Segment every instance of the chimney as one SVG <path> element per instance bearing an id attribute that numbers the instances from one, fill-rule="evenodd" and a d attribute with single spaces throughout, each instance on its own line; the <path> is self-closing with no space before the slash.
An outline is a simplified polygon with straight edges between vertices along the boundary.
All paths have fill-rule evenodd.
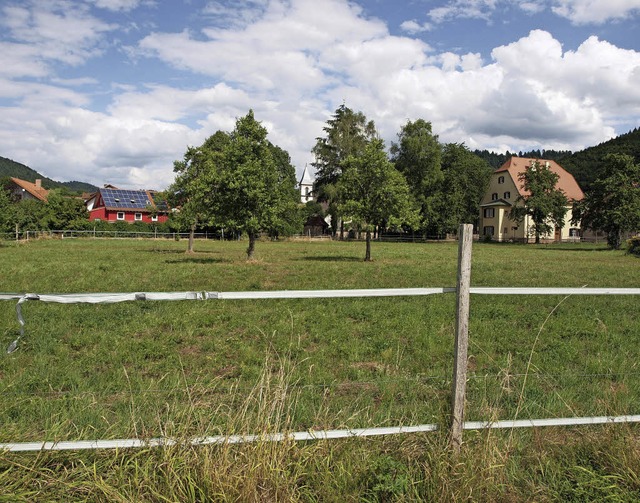
<path id="1" fill-rule="evenodd" d="M 35 185 L 37 189 L 41 189 L 41 179 L 36 179 L 35 181 Z"/>

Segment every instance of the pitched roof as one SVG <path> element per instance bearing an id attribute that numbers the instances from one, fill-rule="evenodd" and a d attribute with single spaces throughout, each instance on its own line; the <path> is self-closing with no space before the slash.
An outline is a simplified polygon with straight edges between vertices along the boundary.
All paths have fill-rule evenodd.
<path id="1" fill-rule="evenodd" d="M 519 179 L 520 174 L 525 172 L 528 167 L 530 167 L 532 162 L 536 161 L 542 165 L 548 166 L 551 171 L 559 175 L 559 178 L 556 187 L 563 191 L 569 200 L 578 201 L 584 199 L 584 194 L 573 176 L 556 162 L 552 160 L 526 158 L 522 158 L 514 156 L 509 159 L 499 168 L 494 173 L 507 171 L 512 178 L 521 196 L 529 195 L 524 189 L 523 184 Z"/>
<path id="2" fill-rule="evenodd" d="M 107 209 L 124 210 L 129 210 L 141 212 L 148 211 L 152 208 L 156 207 L 152 191 L 144 190 L 135 190 L 106 188 L 99 189 L 100 196 L 104 205 Z M 166 206 L 158 209 L 166 210 Z"/>
<path id="3" fill-rule="evenodd" d="M 23 180 L 17 178 L 11 177 L 11 181 L 26 191 L 34 197 L 42 201 L 46 202 L 50 190 L 45 189 L 39 185 Z"/>
<path id="4" fill-rule="evenodd" d="M 305 167 L 301 178 L 299 184 L 300 186 L 305 185 L 311 185 L 313 184 L 313 180 L 310 175 L 306 165 L 305 166 Z"/>

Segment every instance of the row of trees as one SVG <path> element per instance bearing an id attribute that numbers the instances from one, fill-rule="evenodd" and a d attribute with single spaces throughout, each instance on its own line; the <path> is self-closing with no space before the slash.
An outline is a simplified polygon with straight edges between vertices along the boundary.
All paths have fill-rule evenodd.
<path id="1" fill-rule="evenodd" d="M 312 151 L 315 157 L 316 180 L 314 190 L 318 200 L 327 204 L 333 232 L 343 234 L 345 221 L 367 235 L 366 261 L 370 259 L 370 238 L 373 231 L 397 228 L 432 236 L 442 236 L 448 233 L 455 233 L 460 223 L 476 221 L 482 196 L 488 184 L 492 171 L 488 164 L 468 150 L 463 144 L 441 144 L 433 133 L 431 124 L 421 119 L 406 122 L 399 133 L 397 143 L 391 143 L 390 158 L 386 155 L 384 143 L 379 138 L 373 121 L 368 121 L 362 112 L 355 112 L 342 104 L 323 128 L 324 136 L 317 139 Z"/>
<path id="2" fill-rule="evenodd" d="M 315 157 L 316 180 L 314 190 L 317 200 L 323 204 L 331 218 L 332 232 L 343 236 L 345 223 L 366 236 L 366 260 L 370 260 L 371 235 L 381 230 L 395 229 L 439 236 L 456 231 L 460 221 L 476 221 L 479 202 L 490 178 L 491 168 L 461 144 L 440 144 L 429 123 L 421 120 L 407 122 L 390 148 L 390 158 L 373 122 L 361 112 L 355 112 L 342 104 L 327 122 L 312 151 Z M 287 153 L 267 140 L 267 131 L 250 112 L 238 120 L 232 133 L 218 131 L 198 147 L 189 147 L 182 160 L 174 162 L 175 180 L 166 193 L 169 204 L 180 209 L 177 218 L 194 233 L 197 227 L 212 226 L 246 234 L 249 239 L 247 258 L 253 257 L 256 239 L 261 232 L 275 237 L 299 231 L 311 208 L 319 209 L 316 203 L 300 208 L 294 168 Z M 193 251 L 193 240 L 188 249 Z"/>
<path id="3" fill-rule="evenodd" d="M 370 246 L 372 234 L 389 228 L 440 236 L 455 231 L 461 221 L 476 221 L 479 202 L 490 178 L 491 168 L 461 144 L 441 145 L 428 122 L 421 120 L 407 122 L 398 135 L 398 143 L 392 144 L 389 157 L 373 123 L 361 112 L 355 112 L 342 104 L 327 122 L 312 151 L 315 157 L 316 180 L 314 190 L 317 200 L 324 204 L 331 219 L 332 232 L 343 236 L 345 222 L 356 232 L 364 232 L 366 237 L 365 260 L 371 260 Z M 267 140 L 267 133 L 251 112 L 239 120 L 231 133 L 218 131 L 199 147 L 190 147 L 182 160 L 175 163 L 176 180 L 167 192 L 169 203 L 181 209 L 179 218 L 193 231 L 199 226 L 222 227 L 247 234 L 249 238 L 248 257 L 252 258 L 256 237 L 263 232 L 276 236 L 300 228 L 305 212 L 300 210 L 294 170 L 287 153 Z"/>

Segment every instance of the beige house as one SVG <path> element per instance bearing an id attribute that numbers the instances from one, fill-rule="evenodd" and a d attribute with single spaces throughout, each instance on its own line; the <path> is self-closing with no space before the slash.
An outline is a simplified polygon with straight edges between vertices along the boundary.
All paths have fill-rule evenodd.
<path id="1" fill-rule="evenodd" d="M 488 236 L 499 241 L 527 241 L 534 238 L 532 219 L 527 215 L 523 222 L 518 223 L 510 218 L 510 212 L 518 197 L 527 195 L 518 177 L 535 161 L 546 166 L 559 176 L 557 187 L 564 192 L 570 202 L 565 218 L 563 227 L 555 229 L 554 233 L 540 237 L 545 241 L 555 241 L 579 239 L 580 229 L 576 227 L 571 227 L 571 221 L 572 215 L 571 206 L 573 202 L 583 199 L 584 195 L 573 176 L 561 167 L 557 162 L 550 160 L 512 157 L 493 173 L 488 189 L 483 198 L 480 206 L 479 233 L 481 237 Z"/>

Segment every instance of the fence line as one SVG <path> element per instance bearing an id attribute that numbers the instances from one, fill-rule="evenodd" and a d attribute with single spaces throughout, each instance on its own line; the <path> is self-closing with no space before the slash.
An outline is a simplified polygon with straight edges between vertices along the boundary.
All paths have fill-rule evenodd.
<path id="1" fill-rule="evenodd" d="M 288 433 L 278 433 L 259 435 L 224 435 L 195 438 L 186 441 L 167 437 L 144 439 L 124 439 L 102 440 L 26 442 L 18 443 L 0 443 L 0 451 L 24 452 L 45 451 L 84 450 L 163 447 L 176 446 L 196 446 L 230 444 L 264 442 L 328 440 L 336 439 L 433 432 L 439 429 L 438 424 L 422 424 L 424 425 L 389 427 L 306 431 Z M 462 424 L 463 430 L 506 429 L 536 427 L 567 426 L 634 423 L 640 422 L 640 415 L 626 415 L 624 416 L 602 416 L 571 418 L 558 418 L 492 421 L 487 422 L 477 421 L 467 421 Z"/>
<path id="2" fill-rule="evenodd" d="M 458 260 L 458 280 L 456 288 L 411 288 L 389 289 L 333 290 L 295 290 L 251 292 L 157 292 L 70 294 L 0 294 L 0 300 L 17 300 L 16 311 L 21 333 L 9 346 L 7 353 L 15 352 L 19 341 L 24 335 L 24 321 L 20 305 L 28 301 L 67 303 L 109 303 L 129 301 L 165 300 L 205 300 L 327 298 L 401 296 L 429 295 L 456 292 L 456 345 L 455 349 L 450 432 L 450 445 L 457 453 L 462 442 L 462 430 L 473 429 L 509 428 L 640 422 L 640 415 L 584 417 L 580 418 L 555 418 L 477 422 L 463 421 L 467 367 L 469 304 L 469 294 L 496 295 L 640 295 L 640 288 L 514 288 L 470 287 L 471 247 L 472 225 L 464 224 L 460 226 L 460 240 Z M 175 445 L 198 445 L 266 441 L 331 439 L 434 431 L 439 428 L 436 424 L 385 428 L 345 429 L 259 435 L 233 435 L 198 438 L 183 442 L 169 438 L 76 441 L 10 443 L 0 444 L 0 450 L 21 451 L 157 447 Z"/>

